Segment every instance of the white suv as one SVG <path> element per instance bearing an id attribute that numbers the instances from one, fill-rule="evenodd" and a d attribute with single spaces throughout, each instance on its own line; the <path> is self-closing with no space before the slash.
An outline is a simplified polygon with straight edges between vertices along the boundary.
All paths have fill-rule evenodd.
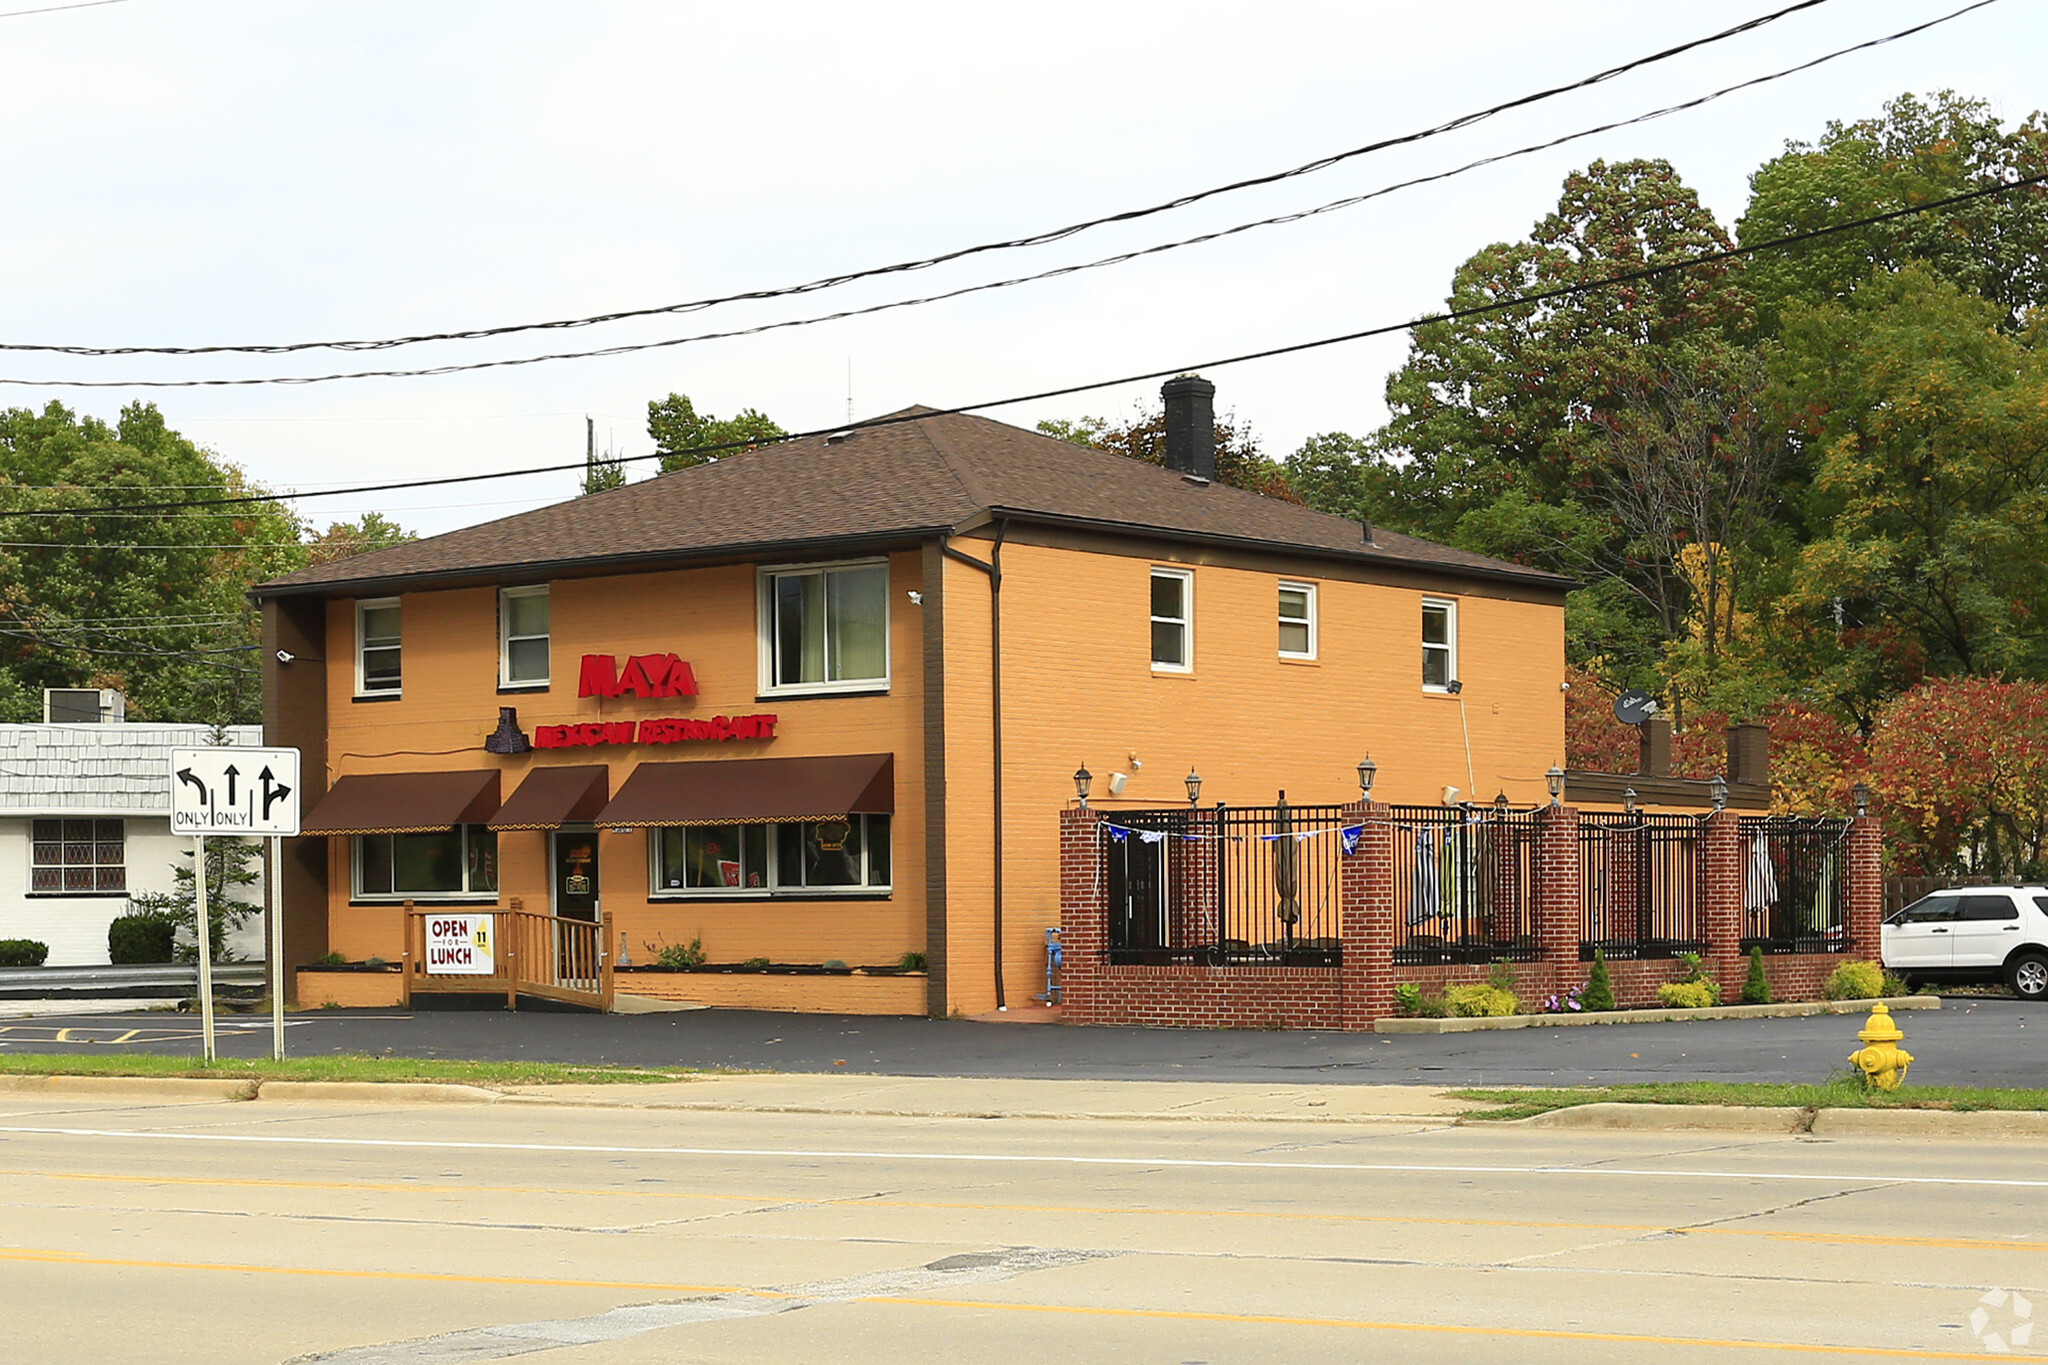
<path id="1" fill-rule="evenodd" d="M 1883 965 L 1913 983 L 1940 982 L 1956 983 L 2003 980 L 2024 1000 L 2048 999 L 2048 886 L 1958 887 L 1930 894 L 1886 918 L 1881 931 Z"/>

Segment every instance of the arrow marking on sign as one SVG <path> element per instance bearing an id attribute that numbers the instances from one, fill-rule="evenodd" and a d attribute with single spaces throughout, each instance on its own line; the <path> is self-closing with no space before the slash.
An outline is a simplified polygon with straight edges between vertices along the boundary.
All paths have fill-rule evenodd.
<path id="1" fill-rule="evenodd" d="M 292 790 L 291 786 L 274 783 L 274 775 L 270 767 L 266 765 L 259 774 L 259 780 L 261 784 L 261 818 L 269 820 L 272 806 L 277 802 L 283 800 Z"/>
<path id="2" fill-rule="evenodd" d="M 178 771 L 177 776 L 180 781 L 190 784 L 198 790 L 201 799 L 211 805 L 211 793 L 207 784 L 193 773 L 189 767 Z"/>
<path id="3" fill-rule="evenodd" d="M 234 806 L 236 799 L 236 781 L 239 770 L 235 765 L 229 764 L 222 770 L 226 781 L 226 803 L 230 806 Z"/>

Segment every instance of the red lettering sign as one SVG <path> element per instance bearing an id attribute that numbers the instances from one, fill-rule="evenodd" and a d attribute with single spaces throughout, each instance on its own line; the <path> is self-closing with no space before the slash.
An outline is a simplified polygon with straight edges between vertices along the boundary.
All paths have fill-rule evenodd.
<path id="1" fill-rule="evenodd" d="M 691 665 L 674 653 L 630 656 L 621 671 L 614 656 L 584 654 L 581 661 L 578 696 L 583 697 L 689 698 L 697 696 L 698 688 Z"/>
<path id="2" fill-rule="evenodd" d="M 717 716 L 706 719 L 669 718 L 629 721 L 535 726 L 532 743 L 538 749 L 644 744 L 663 744 L 701 741 L 772 740 L 779 717 L 771 713 L 733 717 Z"/>

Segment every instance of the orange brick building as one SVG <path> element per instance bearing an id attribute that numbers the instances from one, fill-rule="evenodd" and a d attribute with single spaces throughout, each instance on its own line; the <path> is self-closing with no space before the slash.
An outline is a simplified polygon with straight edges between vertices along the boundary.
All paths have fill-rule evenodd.
<path id="1" fill-rule="evenodd" d="M 1088 768 L 1097 809 L 1182 803 L 1193 771 L 1204 802 L 1346 801 L 1370 753 L 1384 801 L 1545 800 L 1544 772 L 1563 761 L 1563 579 L 1239 491 L 1214 481 L 1210 384 L 1186 378 L 1169 382 L 1166 467 L 1144 464 L 984 419 L 914 409 L 828 437 L 782 443 L 499 521 L 317 567 L 263 585 L 267 740 L 304 750 L 308 823 L 282 868 L 287 959 L 398 957 L 404 904 L 608 914 L 631 962 L 695 941 L 710 962 L 889 965 L 922 953 L 926 975 L 635 977 L 620 989 L 760 1007 L 941 1014 L 1025 1003 L 1044 985 L 1045 930 L 1060 923 L 1060 812 Z"/>

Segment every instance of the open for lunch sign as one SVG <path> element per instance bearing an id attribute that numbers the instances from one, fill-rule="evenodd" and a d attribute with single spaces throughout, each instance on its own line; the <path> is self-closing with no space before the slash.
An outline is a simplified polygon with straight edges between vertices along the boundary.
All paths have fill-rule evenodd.
<path id="1" fill-rule="evenodd" d="M 426 970 L 429 975 L 495 975 L 494 915 L 486 914 L 429 915 L 425 918 Z"/>

